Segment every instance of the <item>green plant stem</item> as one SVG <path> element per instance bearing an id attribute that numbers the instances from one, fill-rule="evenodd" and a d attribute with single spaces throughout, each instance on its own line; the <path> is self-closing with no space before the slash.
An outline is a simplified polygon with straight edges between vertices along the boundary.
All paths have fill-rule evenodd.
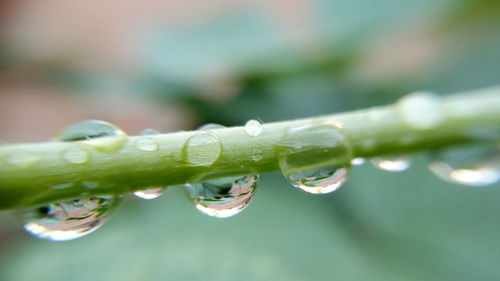
<path id="1" fill-rule="evenodd" d="M 200 141 L 189 157 L 204 165 L 198 165 L 186 160 L 184 145 L 188 139 L 199 132 L 193 131 L 147 136 L 158 144 L 158 149 L 154 151 L 139 150 L 136 143 L 145 137 L 138 136 L 130 137 L 114 152 L 100 150 L 84 142 L 52 142 L 25 144 L 9 144 L 0 146 L 0 209 L 18 208 L 95 195 L 120 194 L 150 187 L 179 185 L 188 182 L 200 181 L 205 176 L 221 176 L 269 172 L 279 170 L 279 160 L 276 152 L 277 144 L 285 135 L 288 129 L 305 126 L 318 122 L 331 122 L 341 125 L 343 133 L 352 148 L 353 158 L 412 153 L 472 141 L 492 129 L 497 130 L 500 126 L 500 87 L 453 95 L 422 104 L 416 99 L 407 98 L 392 105 L 306 119 L 264 124 L 262 133 L 256 137 L 250 137 L 243 127 L 232 127 L 208 132 L 220 142 L 220 146 L 209 141 Z M 80 163 L 70 163 L 64 155 L 71 149 L 85 150 L 88 159 Z M 421 114 L 422 118 L 439 117 L 430 125 L 420 126 L 412 121 L 415 114 Z M 310 147 L 310 151 L 304 151 L 304 157 L 320 148 Z M 222 149 L 219 155 L 215 152 L 218 148 Z"/>

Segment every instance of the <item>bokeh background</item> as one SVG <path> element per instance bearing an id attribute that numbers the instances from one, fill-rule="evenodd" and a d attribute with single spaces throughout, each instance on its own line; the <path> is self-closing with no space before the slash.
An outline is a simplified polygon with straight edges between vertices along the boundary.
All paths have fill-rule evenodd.
<path id="1" fill-rule="evenodd" d="M 500 84 L 500 0 L 222 0 L 141 0 L 51 0 L 47 1 L 1 0 L 0 5 L 0 139 L 7 142 L 31 142 L 48 140 L 66 125 L 85 119 L 101 119 L 115 124 L 133 136 L 146 127 L 164 132 L 193 129 L 206 122 L 239 126 L 252 117 L 266 122 L 331 113 L 390 103 L 410 91 L 426 89 L 442 94 Z M 23 232 L 20 224 L 6 211 L 0 212 L 0 280 L 177 280 L 365 280 L 488 281 L 500 279 L 500 186 L 472 188 L 442 182 L 426 170 L 427 155 L 416 155 L 411 169 L 402 173 L 389 173 L 378 170 L 368 164 L 354 168 L 345 186 L 332 194 L 321 196 L 309 195 L 292 188 L 278 173 L 265 175 L 252 204 L 240 215 L 224 220 L 207 217 L 196 211 L 179 189 L 170 189 L 159 199 L 144 201 L 129 196 L 105 226 L 89 236 L 71 242 L 57 243 L 38 240 Z"/>

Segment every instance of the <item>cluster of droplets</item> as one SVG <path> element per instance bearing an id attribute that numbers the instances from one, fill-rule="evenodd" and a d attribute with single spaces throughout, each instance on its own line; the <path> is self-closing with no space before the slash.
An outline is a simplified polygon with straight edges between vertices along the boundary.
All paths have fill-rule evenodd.
<path id="1" fill-rule="evenodd" d="M 336 122 L 316 120 L 300 127 L 293 127 L 286 129 L 277 144 L 271 148 L 259 146 L 259 142 L 250 142 L 253 163 L 263 161 L 267 154 L 278 157 L 280 170 L 292 186 L 311 194 L 323 194 L 330 193 L 338 189 L 346 182 L 351 166 L 363 165 L 367 161 L 363 158 L 354 158 L 352 148 L 342 132 L 342 125 Z M 187 139 L 175 160 L 200 170 L 201 176 L 189 183 L 184 184 L 184 188 L 196 208 L 202 213 L 213 217 L 224 218 L 233 216 L 246 209 L 255 194 L 260 176 L 249 167 L 242 166 L 230 176 L 226 173 L 222 177 L 210 172 L 210 167 L 219 160 L 224 151 L 223 143 L 219 139 L 217 130 L 226 127 L 215 124 L 208 124 L 201 127 Z M 75 200 L 55 203 L 45 206 L 19 210 L 18 214 L 24 223 L 24 229 L 40 238 L 56 241 L 71 240 L 88 234 L 100 227 L 121 201 L 121 195 L 113 196 L 91 196 Z M 439 177 L 450 182 L 476 186 L 485 186 L 500 182 L 500 144 L 495 141 L 475 146 L 441 149 L 431 153 L 430 170 Z M 71 165 L 81 165 L 89 163 L 91 155 L 87 150 L 89 146 L 101 153 L 117 152 L 128 139 L 125 133 L 113 125 L 102 121 L 91 120 L 77 123 L 68 127 L 55 138 L 60 141 L 74 141 L 80 144 L 65 151 L 62 157 Z M 369 159 L 374 166 L 385 171 L 400 172 L 407 170 L 411 166 L 412 158 L 408 155 L 388 155 Z M 131 140 L 135 148 L 147 154 L 160 150 L 159 142 L 154 138 L 160 133 L 151 129 L 146 129 L 137 137 Z M 243 128 L 243 133 L 251 140 L 273 132 L 264 130 L 264 126 L 258 121 L 250 119 Z M 136 197 L 149 200 L 157 198 L 165 192 L 167 186 L 151 186 L 133 193 Z M 28 154 L 10 160 L 18 166 L 32 165 L 38 155 Z M 93 189 L 99 186 L 98 182 L 86 181 L 78 184 L 86 188 Z M 53 187 L 56 189 L 64 189 L 70 187 L 75 183 L 64 183 Z"/>

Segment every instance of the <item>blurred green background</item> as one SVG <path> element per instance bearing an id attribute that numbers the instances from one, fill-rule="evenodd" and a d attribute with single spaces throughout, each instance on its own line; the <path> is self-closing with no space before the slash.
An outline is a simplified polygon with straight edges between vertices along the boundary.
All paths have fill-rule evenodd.
<path id="1" fill-rule="evenodd" d="M 443 94 L 500 84 L 500 2 L 496 0 L 337 0 L 263 0 L 155 1 L 100 1 L 54 0 L 50 1 L 2 0 L 0 6 L 0 139 L 9 142 L 45 141 L 67 125 L 83 119 L 101 119 L 115 124 L 133 136 L 148 127 L 167 132 L 192 129 L 207 122 L 239 126 L 252 117 L 266 122 L 338 112 L 389 103 L 412 91 L 426 89 Z M 442 182 L 426 170 L 427 155 L 417 155 L 411 170 L 395 174 L 380 171 L 368 164 L 354 167 L 346 185 L 332 194 L 321 196 L 310 195 L 292 188 L 278 173 L 264 175 L 252 205 L 241 214 L 229 219 L 215 219 L 202 215 L 187 200 L 180 189 L 171 188 L 159 199 L 144 201 L 129 196 L 105 226 L 89 236 L 70 242 L 56 243 L 37 240 L 24 233 L 8 211 L 0 212 L 0 280 L 375 280 L 500 280 L 500 226 L 498 222 L 500 187 L 472 188 Z"/>

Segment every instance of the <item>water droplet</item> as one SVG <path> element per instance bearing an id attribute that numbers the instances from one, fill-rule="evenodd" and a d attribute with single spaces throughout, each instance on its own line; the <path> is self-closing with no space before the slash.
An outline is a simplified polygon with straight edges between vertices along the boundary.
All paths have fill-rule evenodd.
<path id="1" fill-rule="evenodd" d="M 263 151 L 259 149 L 253 149 L 252 152 L 252 160 L 256 162 L 261 161 L 263 159 L 264 155 Z"/>
<path id="2" fill-rule="evenodd" d="M 300 189 L 309 193 L 316 194 L 323 194 L 332 192 L 338 189 L 346 181 L 349 169 L 347 168 L 323 167 L 325 168 L 305 170 L 295 173 L 287 175 L 286 177 L 292 185 Z"/>
<path id="3" fill-rule="evenodd" d="M 164 192 L 165 188 L 159 187 L 155 188 L 150 188 L 134 192 L 134 195 L 139 198 L 149 200 L 157 198 L 161 196 Z"/>
<path id="4" fill-rule="evenodd" d="M 98 151 L 103 152 L 114 152 L 120 149 L 127 139 L 127 135 L 115 126 L 107 122 L 95 120 L 87 120 L 68 126 L 55 138 L 62 141 L 83 141 L 82 143 L 92 146 Z"/>
<path id="5" fill-rule="evenodd" d="M 201 183 L 191 184 L 187 184 L 185 185 L 189 194 L 193 200 L 198 210 L 207 215 L 220 218 L 226 218 L 238 214 L 248 206 L 255 193 L 259 179 L 259 175 L 248 175 L 250 176 L 236 177 L 229 177 L 206 181 Z"/>
<path id="6" fill-rule="evenodd" d="M 263 130 L 262 125 L 259 121 L 255 120 L 249 120 L 245 125 L 245 127 L 244 128 L 246 133 L 251 137 L 255 137 L 259 136 L 262 132 Z"/>
<path id="7" fill-rule="evenodd" d="M 63 183 L 65 184 L 60 184 L 52 186 L 52 188 L 57 190 L 61 189 L 65 189 L 70 187 L 74 185 L 71 183 Z"/>
<path id="8" fill-rule="evenodd" d="M 278 145 L 278 152 L 280 168 L 286 179 L 294 186 L 307 192 L 316 194 L 332 192 L 340 187 L 345 181 L 349 171 L 349 167 L 352 157 L 351 149 L 346 140 L 337 127 L 330 124 L 313 124 L 305 127 L 289 129 Z"/>
<path id="9" fill-rule="evenodd" d="M 418 129 L 431 129 L 441 124 L 445 118 L 441 105 L 439 97 L 433 93 L 427 92 L 417 92 L 406 96 L 398 102 L 397 109 L 401 119 L 404 122 L 409 126 Z"/>
<path id="10" fill-rule="evenodd" d="M 136 148 L 143 151 L 154 151 L 158 150 L 158 144 L 153 138 L 147 137 L 138 137 L 137 139 L 136 137 L 135 144 Z"/>
<path id="11" fill-rule="evenodd" d="M 359 166 L 364 164 L 365 163 L 365 159 L 363 158 L 355 158 L 351 160 L 351 165 L 354 165 Z"/>
<path id="12" fill-rule="evenodd" d="M 39 238 L 55 241 L 65 241 L 75 239 L 91 233 L 100 227 L 105 221 L 110 214 L 119 204 L 120 198 L 116 196 L 99 196 L 90 198 L 74 200 L 51 204 L 47 206 L 34 208 L 22 209 L 18 211 L 20 217 L 24 224 L 24 229 Z"/>
<path id="13" fill-rule="evenodd" d="M 156 135 L 160 134 L 159 132 L 153 129 L 151 129 L 147 128 L 149 129 L 144 129 L 140 134 L 140 135 L 145 136 L 152 135 Z"/>
<path id="14" fill-rule="evenodd" d="M 225 126 L 218 124 L 212 123 L 208 123 L 199 127 L 197 130 L 202 131 L 216 130 L 225 128 Z"/>
<path id="15" fill-rule="evenodd" d="M 16 152 L 7 156 L 6 161 L 10 164 L 16 166 L 20 168 L 28 168 L 32 166 L 42 158 L 41 154 L 37 152 Z"/>
<path id="16" fill-rule="evenodd" d="M 219 129 L 224 128 L 224 126 L 216 124 L 209 123 L 202 126 L 197 130 L 204 131 L 204 132 L 195 133 L 195 134 L 188 138 L 182 149 L 184 161 L 194 166 L 209 166 L 215 162 L 220 156 L 222 150 L 222 146 L 216 136 L 211 133 L 205 131 L 211 130 L 215 130 Z"/>
<path id="17" fill-rule="evenodd" d="M 84 188 L 93 189 L 97 188 L 99 185 L 97 182 L 88 181 L 84 181 L 82 182 L 81 183 L 81 184 Z"/>
<path id="18" fill-rule="evenodd" d="M 67 162 L 75 164 L 79 164 L 88 162 L 89 156 L 89 155 L 86 151 L 79 148 L 70 148 L 63 153 L 63 157 Z"/>
<path id="19" fill-rule="evenodd" d="M 373 165 L 378 168 L 386 171 L 395 172 L 401 172 L 407 170 L 411 165 L 411 157 L 407 155 L 395 155 L 393 156 L 375 157 L 371 159 L 370 160 Z"/>
<path id="20" fill-rule="evenodd" d="M 445 148 L 431 153 L 432 160 L 429 165 L 430 170 L 441 179 L 454 183 L 473 186 L 486 186 L 494 184 L 500 181 L 500 148 L 497 143 L 481 143 L 470 145 Z"/>

